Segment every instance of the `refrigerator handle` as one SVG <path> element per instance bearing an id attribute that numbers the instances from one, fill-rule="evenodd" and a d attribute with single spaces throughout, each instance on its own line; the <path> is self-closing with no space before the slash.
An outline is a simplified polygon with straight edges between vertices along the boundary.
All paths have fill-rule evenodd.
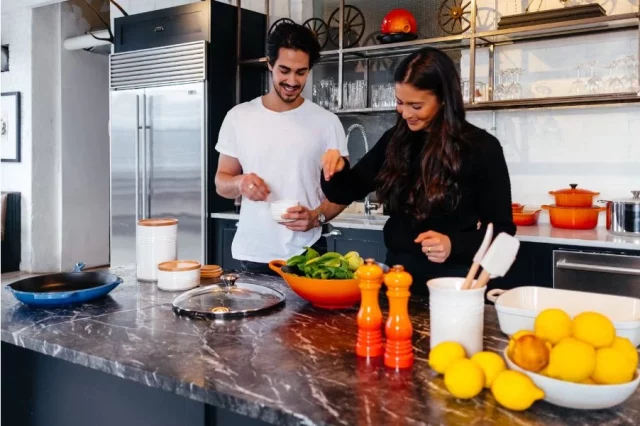
<path id="1" fill-rule="evenodd" d="M 141 187 L 142 207 L 142 215 L 144 219 L 148 218 L 147 193 L 147 131 L 146 133 L 147 126 L 146 119 L 147 121 L 146 108 L 146 96 L 147 95 L 143 94 L 142 110 L 143 124 L 142 128 L 143 142 L 142 169 L 142 183 Z"/>
<path id="2" fill-rule="evenodd" d="M 135 210 L 136 218 L 136 224 L 141 218 L 139 193 L 140 185 L 140 129 L 141 131 L 140 122 L 140 111 L 139 95 L 136 95 L 136 122 L 135 145 L 135 202 L 136 206 Z"/>

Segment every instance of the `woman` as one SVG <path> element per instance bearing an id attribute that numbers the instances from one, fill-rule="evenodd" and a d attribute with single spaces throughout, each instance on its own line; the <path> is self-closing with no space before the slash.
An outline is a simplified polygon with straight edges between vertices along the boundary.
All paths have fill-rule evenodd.
<path id="1" fill-rule="evenodd" d="M 427 294 L 426 280 L 444 276 L 465 276 L 483 239 L 488 223 L 493 223 L 495 236 L 502 231 L 514 236 L 516 228 L 512 217 L 510 180 L 501 145 L 496 138 L 466 121 L 458 73 L 452 60 L 440 50 L 428 47 L 412 54 L 402 61 L 395 73 L 398 120 L 395 126 L 387 131 L 370 151 L 353 168 L 336 150 L 328 150 L 322 157 L 323 175 L 321 179 L 323 191 L 331 202 L 346 205 L 361 199 L 375 190 L 390 216 L 384 228 L 384 239 L 388 251 L 386 264 L 403 264 L 414 277 L 413 293 Z"/>

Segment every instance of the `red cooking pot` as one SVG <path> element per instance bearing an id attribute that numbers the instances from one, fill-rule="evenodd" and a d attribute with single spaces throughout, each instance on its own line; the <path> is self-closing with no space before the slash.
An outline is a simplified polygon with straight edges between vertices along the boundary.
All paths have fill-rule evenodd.
<path id="1" fill-rule="evenodd" d="M 381 25 L 381 32 L 384 34 L 396 34 L 400 33 L 411 34 L 417 34 L 417 25 L 416 20 L 412 13 L 405 9 L 399 8 L 398 9 L 394 9 L 387 13 L 384 18 Z"/>

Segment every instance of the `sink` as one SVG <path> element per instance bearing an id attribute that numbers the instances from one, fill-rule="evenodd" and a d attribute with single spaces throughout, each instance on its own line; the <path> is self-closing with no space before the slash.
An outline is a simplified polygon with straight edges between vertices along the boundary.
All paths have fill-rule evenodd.
<path id="1" fill-rule="evenodd" d="M 380 225 L 384 225 L 388 219 L 388 216 L 384 215 L 374 214 L 376 215 L 355 214 L 351 213 L 342 213 L 332 220 L 332 222 L 339 222 L 356 223 L 367 224 Z"/>

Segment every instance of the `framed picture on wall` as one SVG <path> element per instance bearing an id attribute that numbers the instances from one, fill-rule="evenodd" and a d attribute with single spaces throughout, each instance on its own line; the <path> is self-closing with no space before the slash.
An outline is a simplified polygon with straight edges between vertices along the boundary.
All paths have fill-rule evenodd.
<path id="1" fill-rule="evenodd" d="M 20 145 L 20 92 L 9 92 L 7 93 L 2 93 L 2 101 L 0 111 L 1 115 L 0 130 L 0 154 L 2 162 L 21 162 L 20 156 L 21 152 Z"/>

